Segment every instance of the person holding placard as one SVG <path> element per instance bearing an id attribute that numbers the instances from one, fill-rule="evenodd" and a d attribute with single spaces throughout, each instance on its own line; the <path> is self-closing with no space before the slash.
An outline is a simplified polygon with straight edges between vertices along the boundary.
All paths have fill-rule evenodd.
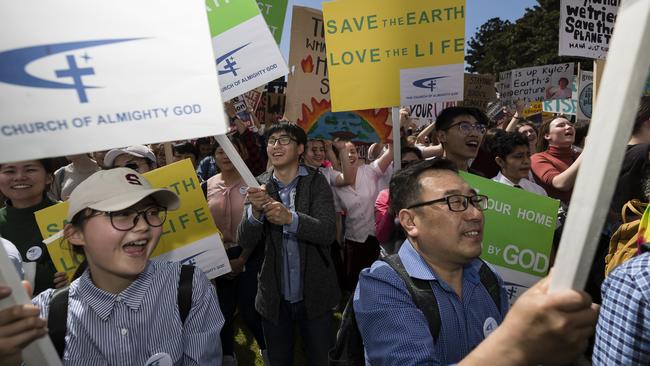
<path id="1" fill-rule="evenodd" d="M 184 365 L 219 365 L 221 360 L 219 334 L 223 321 L 215 291 L 204 274 L 199 270 L 176 263 L 150 261 L 149 257 L 158 244 L 167 210 L 177 209 L 180 204 L 179 196 L 165 188 L 154 189 L 142 175 L 128 168 L 117 168 L 96 173 L 77 186 L 70 196 L 65 235 L 74 250 L 85 255 L 88 268 L 63 291 L 46 290 L 31 301 L 40 309 L 40 316 L 47 319 L 51 337 L 65 365 L 146 365 L 155 360 Z M 15 333 L 20 323 L 31 317 L 29 323 L 38 322 L 33 312 L 17 311 L 23 306 L 15 306 L 0 311 L 0 334 L 13 334 L 7 341 L 18 339 L 25 334 Z"/>
<path id="2" fill-rule="evenodd" d="M 484 226 L 483 212 L 488 206 L 488 197 L 477 193 L 460 177 L 454 164 L 445 158 L 415 163 L 395 173 L 390 185 L 391 211 L 397 216 L 407 237 L 397 254 L 385 260 L 379 260 L 361 273 L 353 302 L 354 312 L 365 350 L 366 365 L 501 365 L 569 364 L 585 350 L 588 336 L 592 335 L 598 311 L 586 293 L 570 290 L 548 294 L 549 279 L 544 279 L 523 294 L 509 311 L 502 278 L 480 259 Z M 411 291 L 420 293 L 418 306 Z M 407 279 L 420 284 L 406 286 Z M 422 293 L 429 293 L 426 304 Z"/>
<path id="3" fill-rule="evenodd" d="M 237 242 L 245 249 L 251 249 L 261 243 L 265 246 L 265 256 L 260 273 L 255 307 L 263 317 L 262 323 L 271 365 L 292 365 L 295 338 L 294 329 L 297 325 L 300 330 L 309 366 L 327 365 L 329 348 L 332 344 L 332 308 L 339 303 L 340 296 L 334 267 L 329 256 L 331 244 L 335 235 L 335 217 L 332 193 L 329 184 L 321 173 L 298 163 L 307 142 L 306 133 L 297 125 L 290 123 L 279 123 L 267 129 L 267 151 L 272 168 L 257 178 L 261 188 L 249 187 L 244 215 L 238 229 Z"/>
<path id="4" fill-rule="evenodd" d="M 0 209 L 0 235 L 15 244 L 25 262 L 25 269 L 35 268 L 31 275 L 35 272 L 34 294 L 38 294 L 49 288 L 65 286 L 66 282 L 66 275 L 62 272 L 57 272 L 46 248 L 42 242 L 43 238 L 37 224 L 34 213 L 57 203 L 47 196 L 48 187 L 52 182 L 52 161 L 47 159 L 0 164 L 0 192 L 7 197 L 6 207 Z"/>
<path id="5" fill-rule="evenodd" d="M 572 146 L 575 139 L 575 130 L 571 122 L 564 117 L 561 116 L 543 121 L 538 136 L 538 152 L 531 157 L 531 165 L 534 176 L 537 181 L 545 190 L 551 198 L 560 199 L 562 206 L 566 209 L 569 204 L 573 188 L 582 159 L 579 154 L 574 151 Z"/>
<path id="6" fill-rule="evenodd" d="M 505 132 L 494 137 L 491 149 L 495 160 L 501 169 L 499 173 L 492 180 L 537 194 L 547 196 L 546 191 L 540 186 L 528 179 L 530 172 L 530 153 L 528 140 L 524 135 L 517 132 Z"/>
<path id="7" fill-rule="evenodd" d="M 268 358 L 260 316 L 256 311 L 254 306 L 258 283 L 257 277 L 263 256 L 261 248 L 251 249 L 243 249 L 237 242 L 237 228 L 242 218 L 247 187 L 240 174 L 228 157 L 223 148 L 216 142 L 214 154 L 216 164 L 221 172 L 206 181 L 207 202 L 213 218 L 223 236 L 222 240 L 230 262 L 231 272 L 215 279 L 221 309 L 224 315 L 225 323 L 221 331 L 221 343 L 223 350 L 223 366 L 236 365 L 236 359 L 234 351 L 234 312 L 238 309 L 246 325 L 251 331 L 260 349 L 266 363 Z M 240 140 L 236 135 L 229 138 L 239 154 L 245 159 L 246 155 Z"/>

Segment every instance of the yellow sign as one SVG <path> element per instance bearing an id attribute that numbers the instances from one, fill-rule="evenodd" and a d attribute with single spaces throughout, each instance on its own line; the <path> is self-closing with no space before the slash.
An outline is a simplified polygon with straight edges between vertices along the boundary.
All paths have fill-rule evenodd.
<path id="1" fill-rule="evenodd" d="M 324 29 L 327 47 L 327 57 L 331 99 L 333 112 L 398 106 L 400 102 L 400 70 L 464 63 L 465 0 L 439 0 L 434 2 L 418 0 L 367 0 L 341 1 L 323 3 Z M 428 75 L 429 82 L 419 83 L 424 87 L 433 87 L 436 75 Z"/>
<path id="2" fill-rule="evenodd" d="M 178 210 L 170 211 L 163 226 L 163 232 L 159 244 L 151 256 L 155 257 L 186 246 L 212 235 L 219 234 L 209 210 L 201 189 L 199 181 L 190 161 L 187 159 L 144 174 L 153 187 L 166 187 L 178 194 L 182 203 Z M 47 238 L 58 233 L 65 226 L 68 206 L 66 201 L 39 211 L 35 213 L 36 219 L 43 238 Z M 63 238 L 51 242 L 47 247 L 57 271 L 66 272 L 70 280 L 77 267 L 83 260 L 83 256 L 73 255 L 69 242 Z M 224 245 L 216 237 L 215 245 Z"/>

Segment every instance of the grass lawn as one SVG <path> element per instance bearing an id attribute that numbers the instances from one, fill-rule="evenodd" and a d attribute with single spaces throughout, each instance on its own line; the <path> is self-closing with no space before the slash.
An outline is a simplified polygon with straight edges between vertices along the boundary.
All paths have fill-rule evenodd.
<path id="1" fill-rule="evenodd" d="M 258 345 L 253 336 L 243 324 L 245 324 L 238 313 L 235 317 L 235 341 L 234 348 L 238 363 L 238 366 L 263 366 L 263 362 L 260 354 Z M 298 340 L 294 348 L 294 366 L 307 366 L 307 361 L 304 354 L 303 348 L 298 329 L 296 329 L 298 336 Z M 341 319 L 341 313 L 337 311 L 334 315 L 333 327 L 332 328 L 333 339 L 335 338 Z"/>

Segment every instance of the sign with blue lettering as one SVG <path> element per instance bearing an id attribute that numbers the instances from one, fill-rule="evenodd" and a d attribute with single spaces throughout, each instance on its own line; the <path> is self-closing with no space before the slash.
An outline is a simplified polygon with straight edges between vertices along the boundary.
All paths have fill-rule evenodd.
<path id="1" fill-rule="evenodd" d="M 448 65 L 405 69 L 400 69 L 400 104 L 405 105 L 420 103 L 434 103 L 449 102 L 463 100 L 464 95 L 463 91 L 464 85 L 464 68 L 463 64 L 452 64 Z"/>
<path id="2" fill-rule="evenodd" d="M 34 159 L 50 156 L 69 155 L 130 145 L 184 139 L 225 133 L 226 128 L 203 1 L 144 0 L 135 2 L 123 0 L 108 3 L 95 0 L 67 0 L 45 3 L 29 0 L 0 6 L 0 33 L 13 35 L 0 40 L 0 162 Z M 141 15 L 147 14 L 146 23 Z"/>

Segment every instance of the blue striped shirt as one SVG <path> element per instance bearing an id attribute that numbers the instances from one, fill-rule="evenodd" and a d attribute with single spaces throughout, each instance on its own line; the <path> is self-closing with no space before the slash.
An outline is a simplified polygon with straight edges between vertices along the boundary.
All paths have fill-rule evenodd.
<path id="1" fill-rule="evenodd" d="M 64 356 L 64 365 L 113 365 L 117 366 L 132 365 L 143 365 L 155 353 L 168 353 L 176 365 L 220 365 L 222 356 L 219 334 L 225 320 L 219 308 L 216 292 L 202 271 L 195 269 L 193 279 L 192 306 L 184 325 L 181 322 L 177 300 L 180 264 L 164 262 L 150 261 L 146 268 L 130 286 L 117 295 L 98 289 L 93 283 L 88 270 L 70 285 L 66 340 Z M 47 319 L 50 299 L 54 290 L 50 289 L 35 297 L 31 302 L 41 308 L 41 316 Z"/>
<path id="2" fill-rule="evenodd" d="M 461 299 L 447 283 L 437 278 L 434 272 L 407 239 L 398 252 L 407 272 L 411 277 L 430 281 L 439 309 L 441 321 L 440 333 L 435 344 L 423 313 L 417 308 L 410 295 L 403 280 L 399 276 L 388 264 L 382 261 L 376 261 L 372 267 L 361 272 L 353 300 L 355 315 L 366 348 L 366 365 L 445 365 L 459 362 L 477 346 L 502 320 L 507 311 L 508 303 L 501 278 L 497 275 L 501 286 L 501 309 L 497 309 L 496 305 L 485 288 L 481 283 L 478 272 L 482 263 L 478 258 L 464 267 Z"/>
<path id="3" fill-rule="evenodd" d="M 603 365 L 650 365 L 650 253 L 645 253 L 624 263 L 611 272 L 602 285 L 602 304 L 600 309 L 592 361 L 594 366 Z"/>

